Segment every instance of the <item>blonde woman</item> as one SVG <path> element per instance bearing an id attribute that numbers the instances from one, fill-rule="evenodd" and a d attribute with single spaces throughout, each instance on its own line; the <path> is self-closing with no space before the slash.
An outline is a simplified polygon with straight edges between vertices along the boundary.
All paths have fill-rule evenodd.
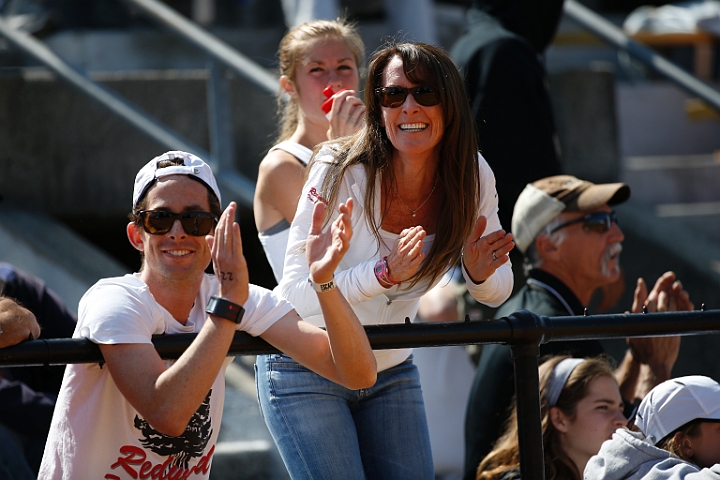
<path id="1" fill-rule="evenodd" d="M 327 140 L 355 133 L 363 125 L 365 108 L 357 94 L 360 78 L 360 69 L 364 62 L 364 45 L 356 29 L 345 21 L 318 20 L 305 23 L 289 31 L 282 40 L 279 50 L 281 96 L 279 100 L 281 123 L 281 131 L 276 145 L 272 147 L 260 165 L 254 202 L 254 214 L 260 240 L 277 281 L 282 277 L 282 271 L 290 224 L 294 217 L 304 180 L 304 170 L 316 145 Z M 327 114 L 321 109 L 327 98 L 323 92 L 329 86 L 334 92 L 331 108 Z"/>

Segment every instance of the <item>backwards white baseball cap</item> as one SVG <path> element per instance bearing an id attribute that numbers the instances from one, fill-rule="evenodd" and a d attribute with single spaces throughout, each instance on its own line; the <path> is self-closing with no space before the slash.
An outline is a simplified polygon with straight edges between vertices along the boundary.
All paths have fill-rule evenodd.
<path id="1" fill-rule="evenodd" d="M 169 151 L 150 160 L 138 173 L 135 180 L 133 194 L 133 211 L 135 210 L 138 202 L 143 196 L 148 188 L 159 178 L 171 175 L 186 175 L 194 177 L 203 182 L 206 186 L 212 190 L 221 204 L 221 196 L 217 183 L 210 167 L 202 160 L 193 154 L 181 151 Z M 183 159 L 183 165 L 171 166 L 158 168 L 158 163 L 162 161 L 173 160 L 175 159 Z"/>
<path id="2" fill-rule="evenodd" d="M 703 376 L 687 376 L 668 380 L 658 385 L 649 392 L 639 405 L 635 420 L 635 424 L 643 433 L 651 444 L 655 445 L 671 433 L 691 421 L 697 419 L 720 420 L 720 384 L 713 379 Z"/>
<path id="3" fill-rule="evenodd" d="M 592 211 L 606 204 L 611 206 L 625 202 L 630 196 L 630 187 L 624 183 L 597 184 L 568 175 L 558 175 L 541 179 L 527 185 L 517 199 L 513 212 L 511 229 L 516 248 L 525 254 L 529 247 L 550 222 L 563 212 L 573 212 Z"/>

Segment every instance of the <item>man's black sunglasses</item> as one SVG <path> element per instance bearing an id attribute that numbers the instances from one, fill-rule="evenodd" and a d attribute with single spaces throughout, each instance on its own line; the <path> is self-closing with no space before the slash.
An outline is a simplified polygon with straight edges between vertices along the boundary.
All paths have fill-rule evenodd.
<path id="1" fill-rule="evenodd" d="M 406 88 L 397 86 L 381 87 L 375 89 L 375 93 L 379 98 L 381 106 L 388 108 L 396 108 L 401 106 L 405 101 L 410 93 L 419 105 L 428 107 L 436 105 L 440 103 L 440 97 L 437 91 L 431 87 L 427 86 L 422 86 L 410 88 Z"/>
<path id="2" fill-rule="evenodd" d="M 182 227 L 187 234 L 194 236 L 203 236 L 210 233 L 218 220 L 216 216 L 208 212 L 200 212 L 194 211 L 178 213 L 163 211 L 144 210 L 136 212 L 141 224 L 148 233 L 155 235 L 162 235 L 167 233 L 171 230 L 175 220 L 180 220 Z"/>
<path id="3" fill-rule="evenodd" d="M 601 233 L 607 232 L 611 227 L 613 223 L 618 223 L 617 215 L 615 211 L 611 211 L 609 212 L 595 212 L 562 224 L 552 229 L 549 233 L 550 234 L 568 226 L 578 223 L 583 223 L 583 229 L 586 231 L 593 231 Z"/>

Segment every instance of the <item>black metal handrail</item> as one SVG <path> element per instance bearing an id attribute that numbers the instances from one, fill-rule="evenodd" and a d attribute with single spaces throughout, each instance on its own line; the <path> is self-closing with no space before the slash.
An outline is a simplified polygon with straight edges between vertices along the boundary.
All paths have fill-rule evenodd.
<path id="1" fill-rule="evenodd" d="M 364 326 L 372 346 L 375 350 L 456 345 L 500 343 L 511 345 L 531 342 L 538 345 L 552 341 L 571 340 L 603 339 L 676 335 L 691 335 L 720 333 L 720 310 L 705 311 L 548 317 L 522 311 L 498 320 L 480 321 L 393 324 Z M 59 365 L 74 363 L 95 363 L 104 360 L 96 344 L 86 339 L 39 339 L 0 349 L 0 367 Z M 162 358 L 168 360 L 177 359 L 198 334 L 161 335 L 153 337 L 153 343 Z M 244 332 L 237 332 L 227 355 L 252 355 L 273 353 L 278 351 L 260 338 L 251 336 Z M 531 318 L 533 323 L 518 323 L 520 318 Z"/>
<path id="2" fill-rule="evenodd" d="M 515 366 L 515 384 L 517 399 L 521 470 L 523 480 L 544 479 L 544 470 L 539 391 L 538 365 L 539 345 L 551 341 L 597 339 L 671 335 L 720 334 L 720 310 L 706 311 L 554 317 L 539 316 L 527 311 L 516 312 L 508 317 L 491 321 L 377 325 L 364 327 L 373 349 L 384 349 L 473 344 L 501 343 L 510 345 Z M 7 367 L 102 362 L 103 358 L 97 345 L 85 339 L 53 339 L 31 341 L 0 350 L 0 366 Z M 179 334 L 153 337 L 153 343 L 163 359 L 177 359 L 194 339 L 197 334 Z M 248 355 L 272 353 L 278 351 L 263 340 L 238 331 L 229 350 L 229 355 Z"/>

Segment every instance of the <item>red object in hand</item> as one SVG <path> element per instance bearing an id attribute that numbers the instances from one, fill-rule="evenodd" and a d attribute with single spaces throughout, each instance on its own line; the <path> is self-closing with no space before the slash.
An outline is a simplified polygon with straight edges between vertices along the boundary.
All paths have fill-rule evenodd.
<path id="1" fill-rule="evenodd" d="M 327 115 L 330 111 L 332 107 L 333 101 L 333 96 L 337 93 L 339 93 L 347 89 L 342 89 L 335 93 L 332 86 L 327 86 L 322 92 L 328 99 L 322 104 L 321 108 L 323 112 Z"/>

